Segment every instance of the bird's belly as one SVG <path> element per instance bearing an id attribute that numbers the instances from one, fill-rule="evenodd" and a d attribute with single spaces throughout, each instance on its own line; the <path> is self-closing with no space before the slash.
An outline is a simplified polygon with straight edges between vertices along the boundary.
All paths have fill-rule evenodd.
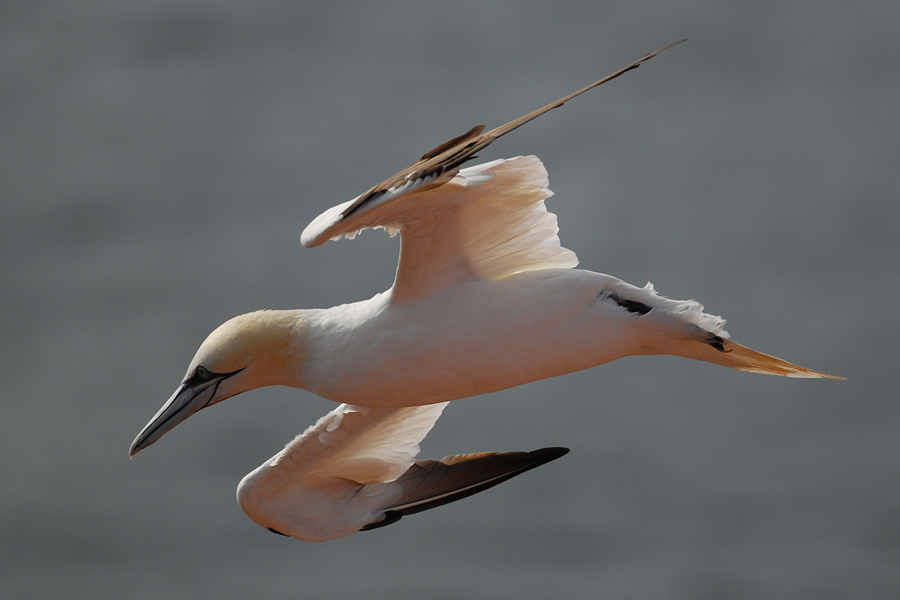
<path id="1" fill-rule="evenodd" d="M 387 301 L 364 318 L 349 319 L 347 328 L 332 328 L 326 336 L 320 336 L 307 359 L 306 376 L 309 390 L 335 401 L 367 406 L 410 406 L 441 402 L 490 392 L 594 366 L 628 354 L 622 311 L 610 303 L 596 301 L 610 277 L 583 271 L 561 270 L 518 275 L 498 282 L 471 282 L 407 305 L 393 306 Z"/>

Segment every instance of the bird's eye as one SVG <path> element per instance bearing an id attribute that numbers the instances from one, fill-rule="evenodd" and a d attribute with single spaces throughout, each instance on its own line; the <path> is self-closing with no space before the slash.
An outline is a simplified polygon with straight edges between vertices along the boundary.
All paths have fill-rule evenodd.
<path id="1" fill-rule="evenodd" d="M 210 378 L 210 372 L 206 368 L 202 366 L 198 366 L 195 372 L 195 378 L 204 381 Z"/>

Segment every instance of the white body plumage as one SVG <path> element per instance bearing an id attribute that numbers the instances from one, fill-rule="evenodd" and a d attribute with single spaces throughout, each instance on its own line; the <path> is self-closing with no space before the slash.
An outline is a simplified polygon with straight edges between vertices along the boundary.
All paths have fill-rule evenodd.
<path id="1" fill-rule="evenodd" d="M 322 310 L 259 311 L 230 319 L 211 334 L 197 352 L 180 387 L 132 442 L 132 456 L 199 409 L 267 384 L 300 387 L 342 404 L 240 482 L 238 500 L 251 519 L 272 531 L 311 541 L 320 541 L 390 524 L 404 516 L 468 496 L 564 455 L 566 448 L 547 448 L 527 453 L 484 453 L 447 457 L 441 461 L 415 461 L 419 444 L 449 401 L 494 391 L 599 365 L 630 354 L 667 354 L 692 358 L 741 370 L 798 377 L 831 377 L 733 343 L 722 329 L 725 320 L 705 313 L 697 302 L 665 299 L 648 285 L 640 289 L 611 276 L 575 269 L 576 254 L 560 245 L 556 217 L 543 204 L 551 194 L 543 164 L 534 156 L 495 161 L 464 169 L 458 167 L 493 140 L 583 92 L 636 67 L 661 50 L 592 85 L 487 133 L 480 126 L 426 154 L 421 160 L 352 201 L 331 208 L 314 220 L 301 235 L 303 246 L 315 246 L 374 227 L 401 234 L 400 260 L 393 287 L 369 300 Z"/>
<path id="2" fill-rule="evenodd" d="M 297 329 L 307 352 L 302 373 L 303 387 L 328 399 L 368 406 L 393 407 L 436 403 L 486 393 L 603 364 L 625 355 L 665 353 L 667 339 L 693 335 L 699 340 L 705 333 L 699 323 L 722 323 L 705 317 L 696 303 L 667 301 L 648 289 L 640 289 L 609 276 L 581 270 L 554 269 L 517 274 L 502 280 L 467 282 L 411 303 L 392 304 L 390 291 L 363 302 L 302 314 L 303 325 Z M 655 309 L 645 316 L 629 311 L 613 299 L 627 299 Z"/>

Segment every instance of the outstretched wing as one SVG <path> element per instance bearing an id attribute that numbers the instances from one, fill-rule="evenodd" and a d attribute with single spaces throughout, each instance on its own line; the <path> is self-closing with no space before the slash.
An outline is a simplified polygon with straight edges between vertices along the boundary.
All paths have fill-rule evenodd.
<path id="1" fill-rule="evenodd" d="M 383 227 L 392 235 L 402 233 L 401 257 L 393 294 L 394 302 L 408 301 L 469 280 L 500 277 L 526 270 L 574 266 L 576 260 L 573 253 L 560 247 L 556 232 L 556 218 L 544 208 L 543 200 L 550 196 L 543 167 L 535 157 L 498 161 L 460 171 L 461 165 L 498 138 L 579 95 L 631 70 L 675 44 L 671 44 L 647 55 L 613 74 L 513 121 L 484 133 L 481 125 L 425 154 L 420 160 L 355 199 L 334 207 L 316 218 L 303 232 L 301 241 L 305 247 L 313 247 L 343 236 L 353 238 L 361 229 Z"/>
<path id="2" fill-rule="evenodd" d="M 405 515 L 436 507 L 482 491 L 565 454 L 566 449 L 545 449 L 529 453 L 486 453 L 448 457 L 440 461 L 415 461 L 420 442 L 436 422 L 446 404 L 394 409 L 380 409 L 341 405 L 287 445 L 285 449 L 245 477 L 238 486 L 238 501 L 250 518 L 271 531 L 309 541 L 323 541 L 394 523 Z"/>

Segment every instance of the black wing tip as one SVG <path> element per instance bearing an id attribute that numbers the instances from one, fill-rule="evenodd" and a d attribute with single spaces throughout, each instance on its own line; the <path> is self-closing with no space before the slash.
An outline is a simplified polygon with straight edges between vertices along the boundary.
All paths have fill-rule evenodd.
<path id="1" fill-rule="evenodd" d="M 560 447 L 547 447 L 532 451 L 519 453 L 528 457 L 519 468 L 510 471 L 498 477 L 448 495 L 441 498 L 405 508 L 386 510 L 382 519 L 363 526 L 359 531 L 368 531 L 388 526 L 399 521 L 402 517 L 442 506 L 465 498 L 491 488 L 528 471 L 562 457 L 570 452 L 570 448 Z M 436 465 L 438 461 L 427 461 Z"/>
<path id="2" fill-rule="evenodd" d="M 434 508 L 457 501 L 487 490 L 531 470 L 544 465 L 567 454 L 571 450 L 561 447 L 549 447 L 527 452 L 488 453 L 481 458 L 491 461 L 518 456 L 516 464 L 504 472 L 502 471 L 487 479 L 473 484 L 435 499 L 426 501 L 402 508 L 394 508 L 396 512 L 406 515 L 413 514 Z"/>
<path id="3" fill-rule="evenodd" d="M 645 55 L 630 65 L 611 75 L 557 101 L 503 125 L 484 133 L 485 125 L 477 125 L 462 135 L 452 138 L 426 153 L 414 164 L 361 195 L 341 213 L 341 218 L 346 218 L 373 197 L 404 181 L 403 176 L 407 178 L 448 171 L 476 158 L 475 153 L 486 147 L 498 138 L 523 125 L 554 108 L 564 105 L 570 100 L 601 84 L 616 78 L 638 67 L 642 63 L 671 48 L 687 41 L 686 37 Z M 418 169 L 422 165 L 424 169 Z"/>
<path id="4" fill-rule="evenodd" d="M 359 531 L 369 531 L 387 526 L 397 522 L 403 517 L 403 513 L 399 511 L 390 510 L 385 511 L 384 516 L 381 520 L 370 523 L 362 527 Z"/>
<path id="5" fill-rule="evenodd" d="M 544 460 L 539 464 L 545 464 L 562 457 L 570 452 L 570 449 L 565 447 L 547 447 L 529 452 L 528 454 L 537 458 L 540 458 Z"/>

